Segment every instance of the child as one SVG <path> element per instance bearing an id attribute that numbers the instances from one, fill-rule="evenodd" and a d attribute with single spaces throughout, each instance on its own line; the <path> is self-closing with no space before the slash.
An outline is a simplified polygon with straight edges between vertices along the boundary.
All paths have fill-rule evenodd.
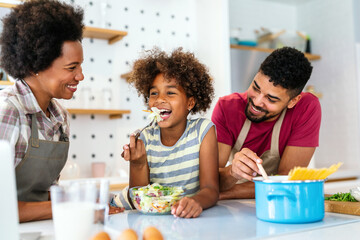
<path id="1" fill-rule="evenodd" d="M 214 123 L 209 120 L 201 118 L 191 120 L 187 119 L 189 113 L 205 112 L 210 106 L 214 93 L 212 81 L 205 67 L 191 53 L 183 52 L 180 47 L 169 55 L 157 49 L 152 50 L 147 56 L 135 62 L 131 78 L 139 94 L 143 95 L 145 101 L 149 108 L 155 107 L 161 110 L 161 115 L 162 120 L 144 130 L 136 142 L 134 134 L 130 138 L 130 144 L 124 146 L 124 159 L 130 162 L 130 174 L 129 187 L 144 186 L 154 183 L 170 186 L 183 186 L 186 190 L 186 196 L 172 207 L 171 212 L 174 216 L 186 218 L 198 217 L 203 210 L 216 204 L 219 195 L 218 174 L 218 150 Z M 128 208 L 125 203 L 127 192 L 114 197 L 111 204 Z"/>

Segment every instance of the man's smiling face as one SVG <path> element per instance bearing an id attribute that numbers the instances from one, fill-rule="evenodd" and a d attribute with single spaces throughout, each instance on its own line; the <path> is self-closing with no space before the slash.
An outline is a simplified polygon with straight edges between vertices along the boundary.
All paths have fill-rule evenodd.
<path id="1" fill-rule="evenodd" d="M 301 96 L 299 95 L 292 99 L 289 97 L 288 90 L 278 85 L 274 86 L 269 77 L 258 71 L 253 81 L 247 91 L 247 96 L 248 102 L 245 111 L 247 118 L 251 121 L 256 123 L 266 121 L 272 121 L 278 118 L 278 117 L 285 108 L 291 108 L 300 100 Z"/>

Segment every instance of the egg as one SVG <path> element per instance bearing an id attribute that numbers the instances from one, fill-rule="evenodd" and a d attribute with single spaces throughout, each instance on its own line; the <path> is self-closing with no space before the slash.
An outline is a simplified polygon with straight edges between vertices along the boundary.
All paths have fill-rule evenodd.
<path id="1" fill-rule="evenodd" d="M 110 236 L 105 232 L 100 232 L 98 233 L 91 238 L 91 240 L 111 240 Z"/>
<path id="2" fill-rule="evenodd" d="M 118 240 L 138 240 L 138 238 L 137 234 L 134 230 L 130 229 L 125 229 L 117 239 Z"/>
<path id="3" fill-rule="evenodd" d="M 164 239 L 161 233 L 156 227 L 151 226 L 149 227 L 148 227 L 144 230 L 143 235 L 143 240 L 162 240 Z"/>

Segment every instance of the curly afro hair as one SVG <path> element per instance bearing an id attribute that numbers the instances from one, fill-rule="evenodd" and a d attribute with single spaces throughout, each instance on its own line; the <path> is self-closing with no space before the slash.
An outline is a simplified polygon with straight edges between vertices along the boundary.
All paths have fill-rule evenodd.
<path id="1" fill-rule="evenodd" d="M 83 21 L 83 10 L 55 0 L 30 0 L 13 8 L 11 12 L 3 18 L 3 30 L 0 39 L 1 46 L 0 65 L 8 74 L 17 79 L 22 79 L 40 71 L 45 70 L 49 67 L 55 59 L 61 56 L 63 43 L 66 41 L 81 41 L 84 26 Z"/>
<path id="2" fill-rule="evenodd" d="M 146 56 L 136 61 L 135 61 L 132 73 L 129 80 L 131 82 L 135 85 L 139 95 L 143 95 L 146 105 L 149 99 L 150 88 L 156 76 L 161 73 L 164 74 L 164 79 L 174 79 L 185 91 L 187 97 L 194 97 L 196 103 L 194 107 L 191 111 L 192 113 L 205 112 L 210 107 L 214 94 L 214 89 L 212 83 L 212 79 L 208 73 L 207 68 L 197 60 L 193 54 L 189 52 L 184 52 L 181 47 L 175 50 L 170 54 L 166 54 L 164 51 L 160 51 L 157 47 L 149 52 Z"/>
<path id="3" fill-rule="evenodd" d="M 281 87 L 288 89 L 288 93 L 291 99 L 299 94 L 300 94 L 310 77 L 312 72 L 312 67 L 310 63 L 303 53 L 299 51 L 294 48 L 288 47 L 283 47 L 272 52 L 264 61 L 261 65 L 259 71 L 270 78 L 269 82 L 273 82 L 274 86 L 280 85 Z"/>

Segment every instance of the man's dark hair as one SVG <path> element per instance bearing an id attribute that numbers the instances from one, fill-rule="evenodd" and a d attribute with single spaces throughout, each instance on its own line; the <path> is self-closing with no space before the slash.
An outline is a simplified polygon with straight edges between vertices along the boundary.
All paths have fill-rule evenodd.
<path id="1" fill-rule="evenodd" d="M 83 10 L 55 0 L 30 0 L 13 8 L 11 12 L 3 18 L 3 30 L 0 39 L 1 46 L 0 65 L 11 76 L 18 79 L 22 79 L 33 74 L 46 69 L 51 66 L 52 62 L 62 54 L 62 47 L 65 41 L 81 41 L 84 26 L 83 21 Z"/>
<path id="2" fill-rule="evenodd" d="M 303 53 L 299 51 L 294 48 L 288 47 L 283 47 L 272 52 L 264 61 L 261 65 L 259 71 L 270 78 L 270 82 L 273 82 L 274 86 L 280 85 L 282 88 L 288 89 L 288 93 L 291 99 L 301 93 L 306 84 L 310 77 L 312 72 L 312 67 L 310 63 Z"/>

